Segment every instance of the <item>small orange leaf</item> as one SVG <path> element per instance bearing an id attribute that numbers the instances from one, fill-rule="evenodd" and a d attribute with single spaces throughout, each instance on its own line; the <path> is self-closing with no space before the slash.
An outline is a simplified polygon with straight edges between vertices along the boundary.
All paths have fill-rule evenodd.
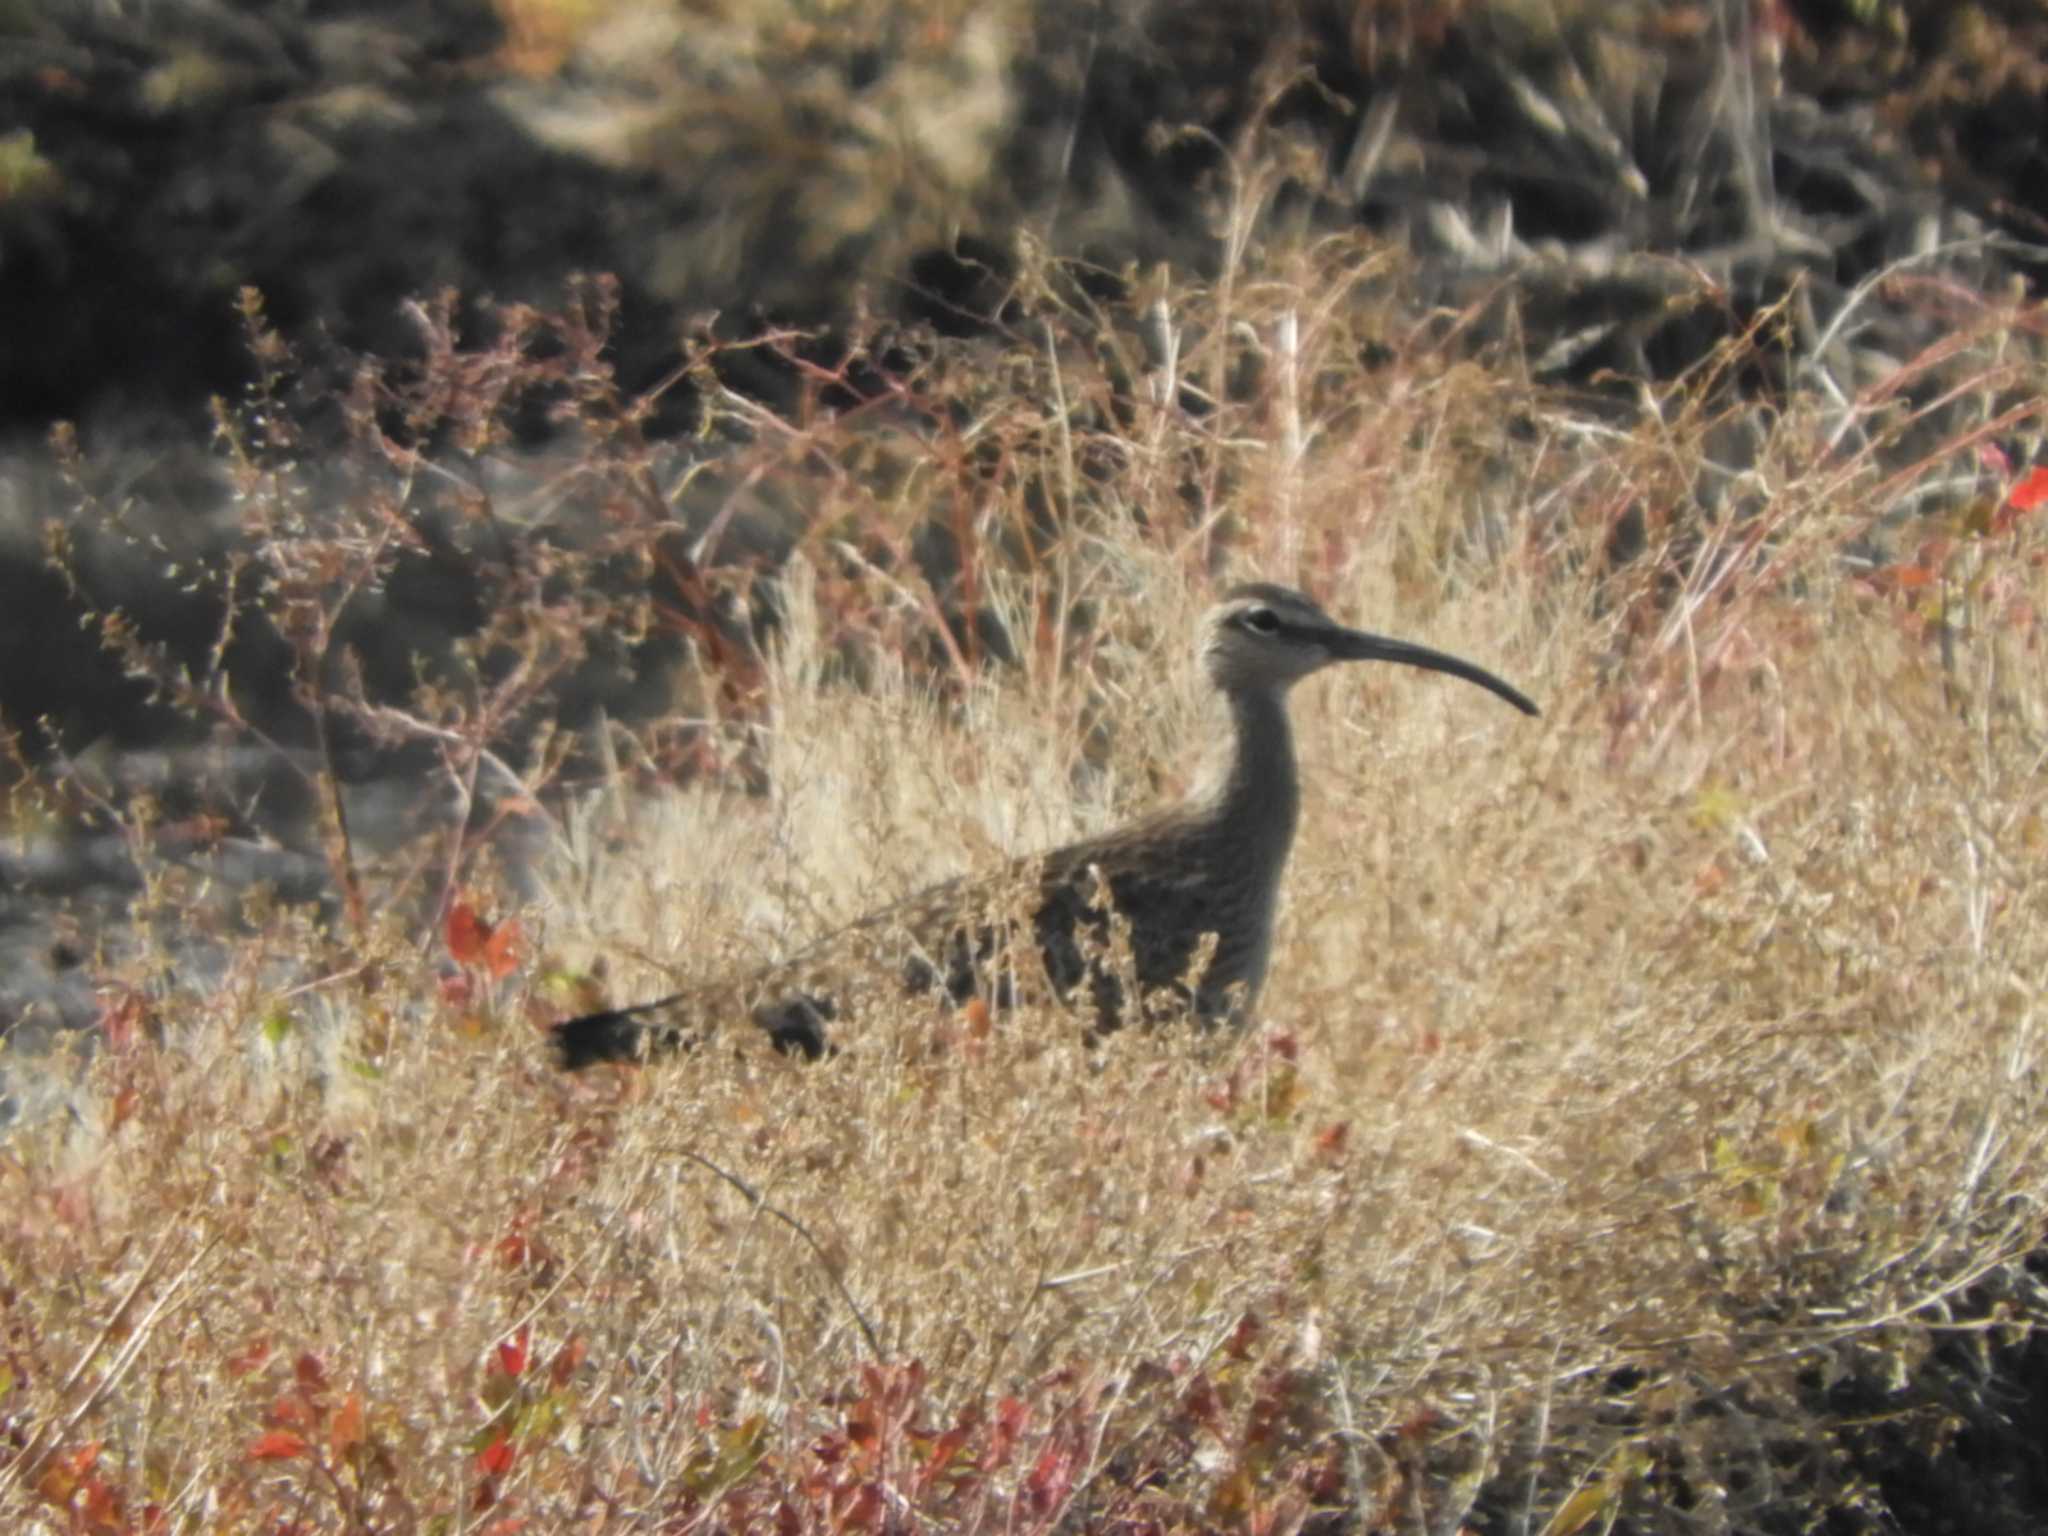
<path id="1" fill-rule="evenodd" d="M 1896 590 L 1915 590 L 1932 585 L 1936 579 L 1936 573 L 1923 565 L 1896 564 L 1885 568 L 1881 573 L 1889 586 Z"/>
<path id="2" fill-rule="evenodd" d="M 477 913 L 467 900 L 457 899 L 450 907 L 445 924 L 444 935 L 449 952 L 457 962 L 467 966 L 481 963 L 491 934 L 491 928 Z"/>
<path id="3" fill-rule="evenodd" d="M 484 945 L 482 963 L 493 979 L 501 980 L 515 969 L 518 963 L 522 930 L 516 919 L 507 919 L 491 927 Z"/>
<path id="4" fill-rule="evenodd" d="M 117 1130 L 131 1118 L 141 1100 L 140 1091 L 131 1085 L 122 1087 L 115 1092 L 110 1109 L 111 1120 L 110 1129 Z"/>
<path id="5" fill-rule="evenodd" d="M 271 1430 L 258 1437 L 246 1453 L 246 1459 L 252 1461 L 290 1460 L 303 1456 L 308 1450 L 307 1440 L 292 1430 Z"/>
<path id="6" fill-rule="evenodd" d="M 987 1002 L 978 996 L 969 1000 L 961 1009 L 961 1014 L 965 1021 L 968 1037 L 975 1040 L 986 1040 L 992 1032 L 993 1022 Z"/>
<path id="7" fill-rule="evenodd" d="M 362 1399 L 359 1392 L 352 1390 L 347 1395 L 329 1424 L 329 1443 L 331 1452 L 336 1459 L 343 1459 L 364 1440 L 364 1419 Z"/>
<path id="8" fill-rule="evenodd" d="M 246 1375 L 261 1366 L 270 1355 L 271 1345 L 267 1337 L 258 1335 L 226 1360 L 225 1365 L 230 1375 L 238 1377 Z"/>
<path id="9" fill-rule="evenodd" d="M 51 1458 L 37 1484 L 37 1491 L 48 1501 L 57 1505 L 68 1505 L 74 1495 L 95 1464 L 101 1448 L 101 1441 L 91 1441 L 67 1454 Z"/>
<path id="10" fill-rule="evenodd" d="M 314 1412 L 307 1399 L 297 1394 L 284 1394 L 274 1399 L 268 1417 L 274 1424 L 282 1426 L 299 1426 L 310 1425 L 314 1419 Z"/>
<path id="11" fill-rule="evenodd" d="M 2033 469 L 2012 488 L 2007 497 L 2008 504 L 2019 512 L 2031 511 L 2048 499 L 2048 466 L 2038 466 Z"/>

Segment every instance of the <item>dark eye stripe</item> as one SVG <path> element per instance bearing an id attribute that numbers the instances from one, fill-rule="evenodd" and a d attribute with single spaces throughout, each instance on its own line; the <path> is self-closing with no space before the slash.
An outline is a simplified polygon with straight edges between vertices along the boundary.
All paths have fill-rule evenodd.
<path id="1" fill-rule="evenodd" d="M 1270 609 L 1261 607 L 1248 610 L 1241 616 L 1241 623 L 1245 627 L 1262 634 L 1275 634 L 1282 627 L 1278 616 Z"/>

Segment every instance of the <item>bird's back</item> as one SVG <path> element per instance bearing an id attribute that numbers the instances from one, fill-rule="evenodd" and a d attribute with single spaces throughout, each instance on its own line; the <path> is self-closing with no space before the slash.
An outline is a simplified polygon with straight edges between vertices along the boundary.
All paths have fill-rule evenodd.
<path id="1" fill-rule="evenodd" d="M 558 1054 L 569 1068 L 685 1045 L 743 1016 L 764 1031 L 779 1049 L 813 1058 L 826 1053 L 829 1025 L 848 1011 L 850 991 L 872 989 L 938 997 L 959 1006 L 979 997 L 995 1008 L 1042 997 L 1084 1009 L 1092 1029 L 1105 1032 L 1142 1017 L 1190 1009 L 1209 1022 L 1230 1017 L 1263 981 L 1277 875 L 1260 879 L 1256 865 L 1200 816 L 1178 808 L 1109 834 L 1017 860 L 982 878 L 946 880 L 874 912 L 741 981 L 694 989 L 647 1005 L 586 1016 L 557 1029 Z"/>
<path id="2" fill-rule="evenodd" d="M 1087 979 L 1102 1029 L 1126 1022 L 1130 1000 L 1105 983 L 1128 969 L 1139 990 L 1139 1012 L 1189 1007 L 1207 1023 L 1233 1017 L 1255 996 L 1264 979 L 1284 848 L 1251 847 L 1201 806 L 1182 806 L 1105 837 L 1064 848 L 1045 859 L 1035 933 L 1051 983 L 1062 996 Z M 1117 955 L 1110 936 L 1116 927 L 1128 934 L 1128 956 Z"/>

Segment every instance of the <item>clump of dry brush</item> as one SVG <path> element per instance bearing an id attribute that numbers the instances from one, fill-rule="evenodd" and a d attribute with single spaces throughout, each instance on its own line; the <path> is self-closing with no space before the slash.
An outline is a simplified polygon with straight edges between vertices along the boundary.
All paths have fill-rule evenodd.
<path id="1" fill-rule="evenodd" d="M 1165 280 L 1112 305 L 1049 270 L 1014 336 L 966 344 L 909 333 L 749 342 L 786 386 L 775 406 L 732 388 L 712 337 L 676 373 L 703 427 L 689 445 L 648 443 L 578 315 L 508 318 L 505 338 L 472 349 L 424 310 L 425 358 L 331 397 L 355 444 L 332 501 L 306 492 L 279 419 L 223 421 L 248 553 L 211 577 L 232 621 L 197 664 L 110 619 L 123 657 L 218 729 L 258 731 L 233 667 L 247 624 L 276 634 L 338 892 L 330 914 L 249 906 L 212 986 L 141 966 L 119 975 L 71 1117 L 17 1128 L 0 1158 L 6 1336 L 0 1367 L 0 1508 L 80 1530 L 233 1529 L 1003 1529 L 1789 1529 L 1823 1513 L 1870 1531 L 1944 1496 L 1990 1513 L 2029 1506 L 2023 1478 L 1955 1493 L 1952 1425 L 2000 1448 L 2025 1439 L 2000 1404 L 2033 1352 L 2042 1202 L 2040 703 L 2025 685 L 2037 632 L 2038 488 L 1974 426 L 1898 465 L 1882 453 L 1922 419 L 1901 390 L 1852 398 L 1860 445 L 1839 451 L 1840 406 L 1789 395 L 1761 413 L 1727 382 L 1786 341 L 1766 324 L 1620 427 L 1459 346 L 1455 317 L 1412 313 L 1385 258 L 1339 241 L 1212 289 Z M 854 1021 L 839 1059 L 809 1071 L 735 1040 L 651 1073 L 558 1077 L 535 1027 L 602 994 L 748 962 L 912 884 L 1101 825 L 1172 788 L 1199 725 L 1182 638 L 1208 579 L 1226 569 L 1300 582 L 1341 613 L 1507 667 L 1547 708 L 1531 729 L 1380 674 L 1319 680 L 1299 703 L 1309 803 L 1262 1021 L 1239 1037 L 1131 1031 L 1094 1046 L 1056 1009 L 987 1018 L 909 1002 Z M 350 637 L 438 538 L 474 568 L 479 617 L 383 698 Z M 372 869 L 350 842 L 344 736 L 420 756 L 447 793 L 427 838 Z M 1986 404 L 2037 378 L 2023 315 L 1979 304 L 1962 380 Z M 527 895 L 490 883 L 484 793 L 543 829 Z M 564 457 L 521 456 L 509 426 L 535 400 L 570 417 Z M 1968 491 L 1881 547 L 1867 537 L 1942 477 Z M 571 694 L 607 668 L 634 706 L 573 718 Z M 1715 457 L 1736 417 L 1762 428 L 1744 465 Z"/>

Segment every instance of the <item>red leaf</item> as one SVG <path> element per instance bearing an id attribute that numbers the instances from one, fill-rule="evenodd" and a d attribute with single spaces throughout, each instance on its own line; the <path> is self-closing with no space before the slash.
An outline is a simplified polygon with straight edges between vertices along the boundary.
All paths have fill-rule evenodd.
<path id="1" fill-rule="evenodd" d="M 1224 1346 L 1224 1352 L 1232 1358 L 1241 1361 L 1247 1358 L 1251 1348 L 1262 1331 L 1262 1324 L 1252 1312 L 1246 1312 L 1241 1317 L 1232 1334 Z"/>
<path id="2" fill-rule="evenodd" d="M 118 1495 L 99 1477 L 93 1476 L 86 1479 L 83 1489 L 83 1497 L 77 1512 L 86 1530 L 118 1532 L 123 1529 L 121 1503 Z"/>
<path id="3" fill-rule="evenodd" d="M 103 1000 L 98 1021 L 110 1050 L 118 1052 L 132 1048 L 139 1039 L 146 1016 L 144 998 L 131 991 L 123 991 L 118 997 L 108 996 Z"/>
<path id="4" fill-rule="evenodd" d="M 972 1432 L 964 1422 L 937 1436 L 916 1480 L 922 1484 L 928 1483 L 946 1471 L 966 1446 Z"/>
<path id="5" fill-rule="evenodd" d="M 493 1246 L 493 1251 L 501 1266 L 507 1269 L 519 1269 L 534 1261 L 535 1256 L 533 1246 L 523 1233 L 514 1230 L 499 1239 Z"/>
<path id="6" fill-rule="evenodd" d="M 82 1229 L 92 1224 L 94 1215 L 90 1192 L 81 1182 L 73 1181 L 59 1186 L 52 1191 L 51 1200 L 52 1210 L 59 1220 L 72 1227 Z"/>
<path id="7" fill-rule="evenodd" d="M 1072 1487 L 1075 1456 L 1071 1449 L 1059 1440 L 1054 1440 L 1045 1447 L 1033 1468 L 1024 1480 L 1020 1492 L 1028 1508 L 1038 1513 L 1052 1512 L 1062 1504 Z"/>
<path id="8" fill-rule="evenodd" d="M 1433 1408 L 1423 1407 L 1395 1428 L 1395 1434 L 1400 1439 L 1411 1443 L 1417 1443 L 1440 1428 L 1444 1422 L 1442 1416 Z"/>
<path id="9" fill-rule="evenodd" d="M 998 1471 L 1007 1464 L 1029 1421 L 1029 1408 L 1025 1403 L 1013 1397 L 1003 1397 L 996 1404 L 995 1424 L 989 1438 L 987 1449 L 981 1460 L 982 1469 L 987 1472 Z"/>
<path id="10" fill-rule="evenodd" d="M 1189 1416 L 1198 1424 L 1208 1429 L 1220 1439 L 1225 1437 L 1226 1429 L 1222 1402 L 1214 1384 L 1206 1373 L 1197 1372 L 1183 1395 L 1182 1406 Z"/>
<path id="11" fill-rule="evenodd" d="M 528 1362 L 531 1339 L 531 1326 L 522 1326 L 517 1332 L 497 1345 L 496 1362 L 506 1376 L 516 1378 L 523 1374 Z"/>
<path id="12" fill-rule="evenodd" d="M 317 1391 L 327 1386 L 327 1374 L 325 1364 L 315 1352 L 305 1351 L 294 1362 L 294 1375 L 300 1386 L 308 1391 Z"/>
<path id="13" fill-rule="evenodd" d="M 515 969 L 519 961 L 520 942 L 523 936 L 521 926 L 516 919 L 506 919 L 491 928 L 485 943 L 482 963 L 493 979 L 501 980 Z"/>
<path id="14" fill-rule="evenodd" d="M 516 1458 L 516 1452 L 507 1434 L 501 1433 L 478 1454 L 478 1464 L 480 1471 L 489 1476 L 500 1476 L 510 1470 Z"/>
<path id="15" fill-rule="evenodd" d="M 2020 512 L 2029 512 L 2048 499 L 2048 466 L 2040 466 L 2033 469 L 2010 490 L 2007 497 L 2008 504 Z"/>
<path id="16" fill-rule="evenodd" d="M 450 907 L 445 923 L 444 934 L 448 949 L 457 962 L 466 966 L 482 963 L 492 930 L 491 926 L 482 920 L 467 900 L 457 899 Z"/>
<path id="17" fill-rule="evenodd" d="M 579 1335 L 574 1336 L 558 1350 L 550 1364 L 549 1371 L 551 1385 L 557 1388 L 565 1387 L 586 1356 L 588 1349 L 588 1341 Z"/>
<path id="18" fill-rule="evenodd" d="M 119 1129 L 133 1114 L 141 1101 L 140 1091 L 132 1086 L 124 1086 L 116 1091 L 110 1106 L 111 1121 L 110 1129 Z"/>
<path id="19" fill-rule="evenodd" d="M 273 1402 L 268 1417 L 275 1425 L 286 1426 L 310 1425 L 313 1421 L 314 1414 L 306 1399 L 296 1394 L 279 1395 Z"/>
<path id="20" fill-rule="evenodd" d="M 270 1422 L 293 1427 L 311 1427 L 317 1414 L 313 1403 L 298 1393 L 282 1393 L 270 1401 Z"/>
<path id="21" fill-rule="evenodd" d="M 291 1430 L 271 1430 L 258 1437 L 252 1444 L 246 1454 L 246 1459 L 252 1461 L 267 1461 L 293 1459 L 305 1455 L 309 1446 L 303 1437 Z"/>
<path id="22" fill-rule="evenodd" d="M 839 1528 L 848 1530 L 879 1529 L 885 1505 L 880 1490 L 873 1482 L 866 1482 L 859 1485 L 846 1505 L 836 1513 Z"/>

